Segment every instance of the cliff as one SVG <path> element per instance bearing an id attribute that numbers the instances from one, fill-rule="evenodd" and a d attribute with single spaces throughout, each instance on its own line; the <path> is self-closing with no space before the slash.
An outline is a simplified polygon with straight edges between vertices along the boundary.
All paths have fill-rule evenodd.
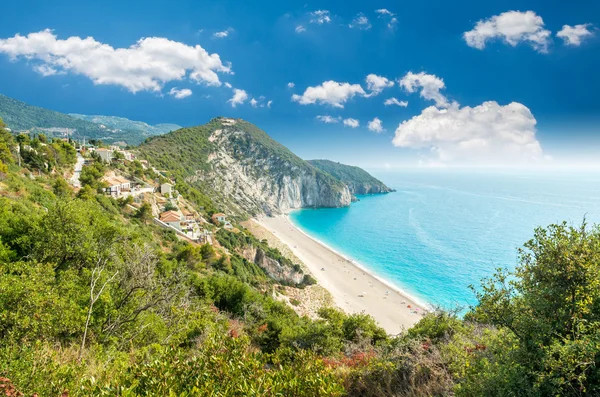
<path id="1" fill-rule="evenodd" d="M 316 168 L 331 175 L 335 178 L 346 184 L 352 194 L 371 194 L 386 193 L 394 191 L 379 180 L 374 177 L 364 170 L 358 167 L 343 164 L 327 160 L 309 160 L 308 162 Z"/>
<path id="2" fill-rule="evenodd" d="M 158 168 L 168 170 L 198 188 L 212 199 L 218 206 L 235 213 L 246 214 L 278 214 L 292 209 L 322 207 L 338 207 L 350 205 L 352 196 L 347 186 L 329 174 L 312 166 L 269 137 L 266 133 L 250 123 L 237 119 L 217 118 L 203 126 L 182 129 L 162 136 L 149 139 L 139 148 L 140 154 L 147 159 Z"/>

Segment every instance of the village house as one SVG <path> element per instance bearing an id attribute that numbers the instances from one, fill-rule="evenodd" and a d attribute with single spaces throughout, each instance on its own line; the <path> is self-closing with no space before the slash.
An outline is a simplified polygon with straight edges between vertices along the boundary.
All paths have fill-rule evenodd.
<path id="1" fill-rule="evenodd" d="M 175 228 L 179 230 L 181 230 L 181 216 L 178 212 L 172 211 L 165 211 L 167 212 L 163 212 L 160 216 L 160 221 Z"/>
<path id="2" fill-rule="evenodd" d="M 109 185 L 105 188 L 105 192 L 110 195 L 116 197 L 120 196 L 123 192 L 127 192 L 131 191 L 131 182 L 125 178 L 120 176 L 114 176 L 110 177 L 103 178 L 103 181 Z"/>
<path id="3" fill-rule="evenodd" d="M 125 160 L 129 161 L 133 161 L 135 157 L 133 153 L 129 151 L 125 150 L 119 150 L 118 153 L 122 154 Z"/>
<path id="4" fill-rule="evenodd" d="M 172 193 L 172 188 L 173 186 L 169 183 L 163 183 L 162 185 L 161 183 L 160 190 L 162 195 L 171 195 Z"/>
<path id="5" fill-rule="evenodd" d="M 109 163 L 112 160 L 113 156 L 113 151 L 108 149 L 102 148 L 100 148 L 95 151 L 99 156 L 103 162 Z"/>
<path id="6" fill-rule="evenodd" d="M 227 222 L 226 217 L 226 215 L 222 213 L 214 213 L 211 218 L 214 224 L 223 223 Z"/>

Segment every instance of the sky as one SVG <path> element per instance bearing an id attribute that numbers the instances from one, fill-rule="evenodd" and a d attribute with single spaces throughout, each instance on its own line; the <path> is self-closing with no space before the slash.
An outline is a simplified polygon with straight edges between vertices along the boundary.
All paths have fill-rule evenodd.
<path id="1" fill-rule="evenodd" d="M 561 166 L 570 162 L 585 165 L 600 158 L 600 13 L 600 1 L 440 1 L 410 2 L 388 1 L 197 1 L 22 1 L 3 4 L 3 21 L 0 25 L 0 93 L 31 104 L 67 113 L 113 115 L 152 123 L 174 123 L 186 126 L 202 124 L 217 116 L 240 117 L 257 125 L 304 159 L 325 158 L 369 168 L 476 166 Z"/>

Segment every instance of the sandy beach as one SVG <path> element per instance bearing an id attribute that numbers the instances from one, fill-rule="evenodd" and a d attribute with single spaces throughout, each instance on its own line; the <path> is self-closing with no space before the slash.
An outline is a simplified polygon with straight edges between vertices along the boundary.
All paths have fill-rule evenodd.
<path id="1" fill-rule="evenodd" d="M 423 308 L 397 290 L 316 240 L 310 237 L 293 225 L 287 216 L 282 215 L 274 217 L 265 217 L 254 220 L 275 235 L 280 241 L 288 246 L 295 256 L 299 258 L 315 277 L 320 285 L 327 289 L 333 297 L 336 306 L 348 313 L 358 313 L 363 312 L 370 315 L 390 334 L 398 334 L 404 329 L 410 327 L 422 317 Z"/>

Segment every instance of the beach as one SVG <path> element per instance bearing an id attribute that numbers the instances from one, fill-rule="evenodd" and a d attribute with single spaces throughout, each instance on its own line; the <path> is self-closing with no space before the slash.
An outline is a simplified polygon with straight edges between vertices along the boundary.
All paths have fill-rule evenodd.
<path id="1" fill-rule="evenodd" d="M 335 305 L 347 313 L 365 313 L 371 315 L 388 334 L 398 334 L 404 329 L 409 328 L 421 318 L 425 308 L 389 284 L 370 273 L 349 259 L 309 236 L 292 224 L 287 215 L 280 215 L 273 217 L 262 217 L 254 221 L 272 233 L 284 244 L 288 247 L 293 254 L 302 261 L 321 286 L 328 290 L 332 295 Z"/>

